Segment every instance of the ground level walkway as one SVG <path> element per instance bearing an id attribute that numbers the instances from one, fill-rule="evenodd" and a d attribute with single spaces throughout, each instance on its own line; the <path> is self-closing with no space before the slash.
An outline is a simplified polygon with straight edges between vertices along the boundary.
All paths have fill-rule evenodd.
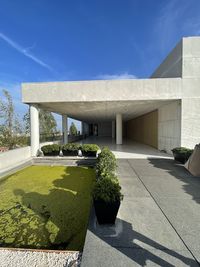
<path id="1" fill-rule="evenodd" d="M 86 143 L 86 144 L 90 143 L 99 145 L 100 147 L 107 146 L 109 147 L 116 157 L 117 158 L 139 158 L 143 159 L 150 158 L 171 158 L 171 155 L 166 154 L 168 153 L 161 152 L 158 150 L 150 146 L 143 144 L 130 140 L 128 140 L 124 138 L 123 143 L 123 145 L 117 145 L 114 138 L 108 137 L 99 137 L 92 136 L 87 138 L 80 141 L 79 143 Z"/>
<path id="2" fill-rule="evenodd" d="M 177 165 L 173 160 L 167 159 L 118 159 L 118 173 L 124 196 L 115 226 L 103 227 L 98 225 L 93 212 L 92 212 L 86 238 L 81 267 L 122 267 L 145 266 L 164 266 L 168 267 L 177 266 L 199 266 L 200 258 L 200 178 L 193 178 L 181 165 Z"/>

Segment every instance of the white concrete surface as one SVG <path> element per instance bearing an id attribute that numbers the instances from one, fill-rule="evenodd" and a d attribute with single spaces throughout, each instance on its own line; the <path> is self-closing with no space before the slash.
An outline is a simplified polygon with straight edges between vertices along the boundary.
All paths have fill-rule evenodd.
<path id="1" fill-rule="evenodd" d="M 182 73 L 182 77 L 185 78 L 200 78 L 200 39 L 197 35 L 196 37 L 184 38 L 183 39 L 183 56 Z"/>
<path id="2" fill-rule="evenodd" d="M 31 147 L 29 146 L 25 147 L 19 148 L 18 149 L 8 150 L 10 151 L 0 153 L 0 174 L 8 171 L 11 169 L 13 169 L 19 165 L 23 164 L 31 160 Z"/>
<path id="3" fill-rule="evenodd" d="M 183 41 L 181 40 L 170 53 L 158 67 L 154 72 L 151 77 L 152 78 L 167 78 L 182 77 L 182 53 L 183 47 L 182 49 Z"/>
<path id="4" fill-rule="evenodd" d="M 31 154 L 32 156 L 36 156 L 38 152 L 39 146 L 39 137 L 40 139 L 39 132 L 39 112 L 38 107 L 34 105 L 30 105 L 30 119 L 31 137 Z"/>
<path id="5" fill-rule="evenodd" d="M 195 145 L 196 144 L 200 143 L 200 98 L 190 98 L 186 99 L 182 99 L 182 105 L 181 124 L 181 145 L 193 149 Z"/>
<path id="6" fill-rule="evenodd" d="M 62 127 L 63 139 L 63 143 L 66 144 L 68 143 L 68 119 L 66 114 L 63 114 L 62 117 Z"/>
<path id="7" fill-rule="evenodd" d="M 122 114 L 116 114 L 116 143 L 117 145 L 121 145 L 122 144 L 122 140 L 123 136 L 122 131 L 123 127 L 122 126 Z"/>
<path id="8" fill-rule="evenodd" d="M 175 147 L 177 147 L 181 145 L 181 102 L 182 101 L 178 100 L 168 104 L 164 105 L 158 109 L 158 149 L 166 151 L 168 153 L 172 154 L 171 149 Z"/>
<path id="9" fill-rule="evenodd" d="M 99 145 L 100 147 L 101 148 L 105 146 L 109 147 L 114 154 L 118 159 L 122 158 L 127 159 L 138 159 L 159 158 L 172 158 L 172 156 L 166 153 L 163 153 L 156 149 L 147 145 L 124 139 L 123 141 L 123 145 L 117 145 L 114 140 L 110 137 L 89 137 L 79 142 L 77 142 L 82 144 L 85 143 L 93 143 Z"/>

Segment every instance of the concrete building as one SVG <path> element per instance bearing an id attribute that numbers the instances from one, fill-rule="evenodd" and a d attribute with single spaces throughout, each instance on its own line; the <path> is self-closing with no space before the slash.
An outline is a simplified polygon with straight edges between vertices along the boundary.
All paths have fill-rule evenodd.
<path id="1" fill-rule="evenodd" d="M 85 81 L 61 82 L 31 83 L 26 83 L 22 84 L 22 101 L 30 106 L 31 128 L 31 147 L 32 155 L 35 156 L 39 148 L 39 131 L 38 108 L 47 110 L 63 115 L 63 122 L 64 142 L 67 143 L 67 116 L 82 121 L 82 130 L 86 135 L 103 136 L 107 136 L 116 140 L 117 145 L 123 144 L 123 140 L 128 139 L 152 146 L 160 150 L 170 153 L 171 149 L 178 146 L 185 146 L 193 149 L 195 144 L 200 142 L 200 37 L 189 37 L 182 39 L 156 70 L 149 79 L 113 80 Z"/>

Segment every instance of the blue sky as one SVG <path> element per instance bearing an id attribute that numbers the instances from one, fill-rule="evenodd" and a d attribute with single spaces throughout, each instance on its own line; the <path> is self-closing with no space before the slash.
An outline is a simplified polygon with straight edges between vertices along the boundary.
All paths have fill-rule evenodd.
<path id="1" fill-rule="evenodd" d="M 106 79 L 135 78 L 149 77 L 154 70 L 181 38 L 185 36 L 200 35 L 200 0 L 194 0 L 83 0 L 34 0 L 0 0 L 0 89 L 5 88 L 12 94 L 17 112 L 21 118 L 27 109 L 26 105 L 21 104 L 21 97 L 20 86 L 21 82 L 77 80 Z"/>

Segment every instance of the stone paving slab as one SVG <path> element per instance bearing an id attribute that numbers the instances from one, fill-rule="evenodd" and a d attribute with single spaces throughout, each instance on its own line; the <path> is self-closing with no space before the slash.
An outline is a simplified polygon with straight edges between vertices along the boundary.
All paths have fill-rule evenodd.
<path id="1" fill-rule="evenodd" d="M 99 226 L 94 215 L 89 228 L 89 229 L 99 237 L 112 246 L 117 247 L 130 247 L 150 249 L 154 248 L 163 250 L 167 249 L 171 249 L 184 250 L 185 246 L 179 238 L 174 230 L 151 198 L 136 198 L 130 199 L 130 198 L 123 201 L 119 211 L 118 218 L 114 227 L 108 227 Z"/>
<path id="2" fill-rule="evenodd" d="M 146 176 L 140 176 L 140 178 L 143 182 L 147 188 L 155 198 L 162 197 L 167 198 L 165 197 L 172 198 L 178 198 L 176 197 L 187 199 L 200 198 L 200 183 L 197 184 L 197 183 L 186 180 L 180 179 L 171 175 L 165 176 L 167 175 L 161 176 L 150 176 L 152 175 Z"/>
<path id="3" fill-rule="evenodd" d="M 131 167 L 128 162 L 125 164 L 118 164 L 117 170 L 117 174 L 119 177 L 122 176 L 137 177 L 136 173 L 134 171 Z"/>
<path id="4" fill-rule="evenodd" d="M 196 260 L 199 260 L 200 220 L 199 183 L 198 179 L 193 179 L 182 166 L 178 166 L 171 160 L 139 159 L 141 160 L 132 159 L 128 160 L 118 161 L 120 177 L 120 181 L 124 195 L 124 199 L 120 208 L 115 226 L 109 226 L 105 227 L 99 226 L 93 212 L 90 219 L 83 255 L 82 267 L 86 267 L 113 266 L 117 267 L 128 266 L 200 266 Z"/>
<path id="5" fill-rule="evenodd" d="M 158 198 L 157 201 L 160 206 L 166 215 L 177 231 L 189 248 L 198 258 L 200 261 L 200 198 L 191 200 L 187 199 L 177 198 L 168 198 L 167 201 L 163 198 Z"/>
<path id="6" fill-rule="evenodd" d="M 184 267 L 186 266 L 197 267 L 199 266 L 196 261 L 192 258 L 191 254 L 186 250 L 179 251 L 173 250 L 174 251 L 169 250 L 147 249 L 128 248 L 120 247 L 113 247 L 106 243 L 98 239 L 94 234 L 90 232 L 89 237 L 92 240 L 94 240 L 94 243 L 92 243 L 84 249 L 84 255 L 82 259 L 81 267 L 96 267 L 94 266 L 103 267 L 134 267 L 141 266 L 154 267 L 158 266 L 167 267 Z"/>
<path id="7" fill-rule="evenodd" d="M 124 195 L 124 199 L 130 198 L 133 197 L 150 197 L 150 195 L 148 191 L 145 188 L 140 180 L 136 177 L 130 177 L 124 176 L 126 177 L 120 177 L 120 184 L 122 188 L 122 194 Z M 133 178 L 134 180 L 134 185 L 133 182 Z"/>

